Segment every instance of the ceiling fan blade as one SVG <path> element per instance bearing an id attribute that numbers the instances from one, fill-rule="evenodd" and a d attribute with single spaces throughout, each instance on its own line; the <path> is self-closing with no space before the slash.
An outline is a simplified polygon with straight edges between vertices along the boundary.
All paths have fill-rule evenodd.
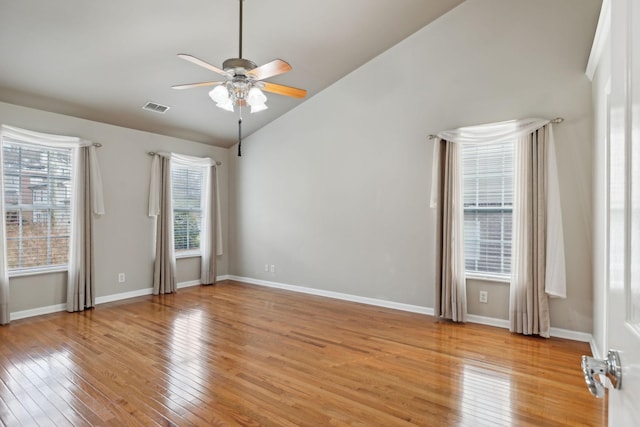
<path id="1" fill-rule="evenodd" d="M 270 62 L 260 66 L 246 73 L 251 76 L 258 80 L 262 80 L 281 74 L 291 71 L 292 68 L 291 65 L 284 61 L 279 59 L 277 59 Z"/>
<path id="2" fill-rule="evenodd" d="M 178 54 L 177 56 L 192 63 L 200 66 L 223 76 L 231 77 L 233 76 L 229 73 L 202 60 L 191 55 L 187 54 Z"/>
<path id="3" fill-rule="evenodd" d="M 171 87 L 174 89 L 178 89 L 178 90 L 194 88 L 198 87 L 213 86 L 214 86 L 225 83 L 226 82 L 215 81 L 211 81 L 209 82 L 204 82 L 187 84 L 175 85 Z"/>
<path id="4" fill-rule="evenodd" d="M 286 96 L 297 98 L 304 98 L 308 92 L 306 90 L 288 86 L 267 82 L 261 82 L 265 84 L 262 88 L 262 90 L 273 93 Z"/>

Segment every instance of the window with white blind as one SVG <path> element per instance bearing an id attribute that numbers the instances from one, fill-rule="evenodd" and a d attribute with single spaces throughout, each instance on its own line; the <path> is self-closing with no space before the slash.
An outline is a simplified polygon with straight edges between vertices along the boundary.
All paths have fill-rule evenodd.
<path id="1" fill-rule="evenodd" d="M 465 259 L 465 270 L 469 275 L 509 277 L 511 270 L 513 187 L 513 142 L 491 144 L 470 144 L 462 146 L 463 168 L 464 239 Z"/>
<path id="2" fill-rule="evenodd" d="M 200 234 L 202 226 L 202 208 L 203 168 L 176 165 L 172 167 L 172 187 L 174 222 L 174 247 L 177 255 L 198 254 L 200 249 Z"/>
<path id="3" fill-rule="evenodd" d="M 2 142 L 4 191 L 8 271 L 40 269 L 67 265 L 68 260 L 70 235 L 71 231 L 71 182 L 72 172 L 71 149 L 61 149 L 29 145 L 5 137 Z"/>

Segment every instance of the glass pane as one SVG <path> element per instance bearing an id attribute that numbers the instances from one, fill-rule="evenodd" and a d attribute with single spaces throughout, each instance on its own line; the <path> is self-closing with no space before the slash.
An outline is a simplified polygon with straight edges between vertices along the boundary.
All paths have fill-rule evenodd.
<path id="1" fill-rule="evenodd" d="M 202 168 L 176 167 L 172 169 L 172 186 L 174 209 L 174 239 L 176 251 L 187 251 L 199 249 L 200 243 L 201 217 L 202 187 L 204 174 Z"/>
<path id="2" fill-rule="evenodd" d="M 4 196 L 7 207 L 6 216 L 8 260 L 9 269 L 14 269 L 67 264 L 70 229 L 71 183 L 71 149 L 55 149 L 25 145 L 13 140 L 5 138 L 3 142 L 3 154 Z"/>
<path id="3" fill-rule="evenodd" d="M 513 189 L 513 142 L 506 143 L 463 146 L 463 195 L 464 211 L 465 267 L 467 271 L 495 275 L 508 276 L 510 272 L 511 256 Z"/>

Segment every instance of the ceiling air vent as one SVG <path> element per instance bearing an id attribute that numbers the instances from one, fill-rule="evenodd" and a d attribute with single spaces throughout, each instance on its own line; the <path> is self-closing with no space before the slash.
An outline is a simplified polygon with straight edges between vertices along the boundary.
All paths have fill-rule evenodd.
<path id="1" fill-rule="evenodd" d="M 147 102 L 142 108 L 142 109 L 162 114 L 164 114 L 171 107 L 151 102 Z"/>

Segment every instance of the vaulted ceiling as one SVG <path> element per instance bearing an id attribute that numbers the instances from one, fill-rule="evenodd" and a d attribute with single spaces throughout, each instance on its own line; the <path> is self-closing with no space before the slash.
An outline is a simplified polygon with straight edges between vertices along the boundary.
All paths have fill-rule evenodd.
<path id="1" fill-rule="evenodd" d="M 78 0 L 0 0 L 0 101 L 21 105 L 106 123 L 227 147 L 236 143 L 238 114 L 218 109 L 210 99 L 207 87 L 180 91 L 171 89 L 171 85 L 219 79 L 217 75 L 178 58 L 177 53 L 188 53 L 219 67 L 225 59 L 238 57 L 238 0 L 144 0 L 132 2 L 127 0 L 94 1 Z M 260 65 L 277 58 L 285 59 L 294 69 L 268 81 L 308 89 L 308 95 L 303 101 L 268 93 L 268 110 L 253 114 L 243 110 L 243 131 L 246 136 L 279 117 L 458 5 L 463 0 L 325 0 L 321 1 L 289 0 L 244 0 L 243 56 Z M 165 114 L 149 112 L 140 108 L 149 101 L 170 106 Z M 381 80 L 371 91 L 384 90 L 385 81 Z"/>

